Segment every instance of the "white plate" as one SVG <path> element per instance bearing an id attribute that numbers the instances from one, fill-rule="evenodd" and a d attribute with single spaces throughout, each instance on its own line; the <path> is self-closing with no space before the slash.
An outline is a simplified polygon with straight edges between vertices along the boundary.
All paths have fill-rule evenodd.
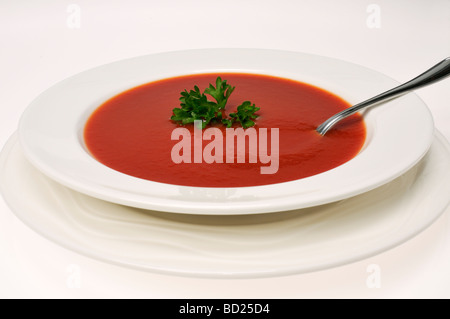
<path id="1" fill-rule="evenodd" d="M 405 174 L 391 182 L 367 193 L 331 204 L 287 212 L 233 216 L 215 216 L 176 214 L 144 210 L 115 204 L 81 194 L 54 182 L 32 166 L 25 158 L 16 137 L 11 138 L 0 155 L 0 190 L 14 213 L 24 222 L 40 234 L 69 249 L 100 260 L 142 270 L 189 276 L 225 278 L 231 277 L 239 278 L 274 276 L 314 271 L 353 262 L 387 250 L 407 240 L 423 230 L 439 217 L 449 203 L 450 185 L 450 144 L 438 133 L 430 150 L 420 162 Z"/>
<path id="2" fill-rule="evenodd" d="M 290 52 L 249 49 L 206 49 L 156 54 L 117 62 L 86 71 L 63 81 L 46 91 L 33 101 L 21 118 L 18 133 L 25 154 L 29 161 L 45 174 L 60 183 L 85 194 L 113 202 L 130 206 L 169 212 L 219 215 L 228 214 L 248 214 L 290 210 L 328 203 L 366 192 L 390 181 L 408 170 L 422 158 L 432 142 L 434 126 L 430 112 L 424 103 L 414 94 L 404 96 L 371 110 L 364 115 L 368 133 L 367 141 L 363 149 L 354 159 L 334 169 L 305 179 L 265 186 L 238 188 L 209 188 L 187 187 L 158 183 L 137 178 L 115 171 L 103 165 L 90 156 L 83 145 L 82 132 L 86 120 L 93 110 L 109 98 L 129 88 L 158 79 L 186 74 L 212 72 L 243 72 L 269 74 L 306 82 L 326 89 L 354 104 L 399 84 L 384 75 L 357 65 L 329 58 Z"/>

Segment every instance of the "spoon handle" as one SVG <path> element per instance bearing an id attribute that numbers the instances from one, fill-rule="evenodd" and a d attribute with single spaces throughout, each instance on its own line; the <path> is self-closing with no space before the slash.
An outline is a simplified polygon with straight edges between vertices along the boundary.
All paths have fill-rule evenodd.
<path id="1" fill-rule="evenodd" d="M 367 107 L 372 106 L 383 101 L 397 97 L 410 91 L 439 81 L 450 75 L 450 56 L 418 76 L 411 80 L 387 91 L 355 105 L 340 112 L 334 115 L 320 125 L 316 130 L 319 134 L 324 135 L 333 126 L 338 122 L 343 119 Z"/>

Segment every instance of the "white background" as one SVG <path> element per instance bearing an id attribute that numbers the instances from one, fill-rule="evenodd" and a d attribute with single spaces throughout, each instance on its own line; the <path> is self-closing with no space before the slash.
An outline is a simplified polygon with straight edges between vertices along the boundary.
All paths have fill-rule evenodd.
<path id="1" fill-rule="evenodd" d="M 15 132 L 20 116 L 29 103 L 40 93 L 62 79 L 96 66 L 123 59 L 151 53 L 198 48 L 235 47 L 279 49 L 319 54 L 352 62 L 377 70 L 403 83 L 450 55 L 450 0 L 418 1 L 382 1 L 268 0 L 187 1 L 175 0 L 125 1 L 121 0 L 89 1 L 42 0 L 38 1 L 0 0 L 0 147 Z M 428 229 L 406 243 L 387 252 L 353 264 L 314 273 L 274 278 L 243 280 L 216 280 L 179 277 L 140 272 L 96 261 L 67 250 L 41 237 L 18 220 L 0 198 L 0 297 L 5 298 L 427 298 L 450 298 L 450 208 Z M 450 140 L 450 78 L 415 92 L 433 112 L 436 128 Z M 373 287 L 369 284 L 371 264 L 379 266 L 381 287 Z M 80 281 L 73 283 L 74 274 Z"/>

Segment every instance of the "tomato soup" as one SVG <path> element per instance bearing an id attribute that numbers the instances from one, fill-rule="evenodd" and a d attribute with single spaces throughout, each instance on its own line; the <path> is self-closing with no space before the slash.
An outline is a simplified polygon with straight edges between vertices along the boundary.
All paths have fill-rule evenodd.
<path id="1" fill-rule="evenodd" d="M 347 102 L 332 93 L 308 84 L 278 77 L 264 75 L 233 73 L 217 74 L 198 74 L 165 79 L 135 87 L 113 97 L 98 107 L 89 118 L 84 128 L 84 140 L 88 151 L 96 160 L 116 171 L 142 179 L 175 185 L 205 187 L 244 187 L 266 185 L 302 179 L 333 169 L 355 157 L 361 149 L 366 137 L 365 125 L 360 115 L 356 114 L 340 122 L 324 136 L 320 136 L 315 130 L 317 126 L 334 114 L 350 106 Z M 235 112 L 237 106 L 244 101 L 250 101 L 260 108 L 252 132 L 256 133 L 256 139 L 245 138 L 245 159 L 238 160 L 237 140 L 234 148 L 237 153 L 229 155 L 230 145 L 226 145 L 228 129 L 223 124 L 212 124 L 216 133 L 215 137 L 203 138 L 201 134 L 209 128 L 197 130 L 192 123 L 181 126 L 171 120 L 172 110 L 180 106 L 180 92 L 191 89 L 196 85 L 202 90 L 215 82 L 218 75 L 235 88 L 226 105 L 225 113 Z M 192 152 L 183 149 L 182 154 L 186 160 L 192 156 L 192 160 L 180 161 L 173 158 L 174 152 L 178 154 L 181 141 L 173 138 L 173 132 L 180 127 L 184 128 Z M 223 154 L 223 160 L 209 161 L 200 156 L 210 146 L 215 143 L 214 155 Z M 265 156 L 277 152 L 277 158 L 272 157 L 272 163 L 268 163 L 261 154 L 264 140 L 268 142 Z M 250 161 L 252 148 L 257 152 Z M 264 173 L 262 166 L 270 172 Z M 237 128 L 236 124 L 230 129 Z"/>

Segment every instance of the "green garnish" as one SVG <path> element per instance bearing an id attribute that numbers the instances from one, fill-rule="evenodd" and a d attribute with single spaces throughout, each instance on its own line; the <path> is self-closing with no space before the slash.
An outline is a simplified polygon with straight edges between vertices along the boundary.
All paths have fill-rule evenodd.
<path id="1" fill-rule="evenodd" d="M 180 103 L 181 108 L 174 108 L 171 120 L 178 122 L 183 125 L 189 124 L 197 120 L 202 121 L 202 128 L 205 128 L 208 124 L 218 122 L 230 127 L 238 121 L 244 129 L 255 125 L 254 119 L 259 116 L 254 113 L 260 109 L 247 100 L 237 107 L 237 112 L 229 114 L 228 119 L 224 114 L 225 107 L 229 97 L 235 88 L 227 84 L 227 80 L 223 80 L 217 76 L 215 88 L 211 83 L 202 94 L 197 85 L 190 91 L 185 90 L 181 92 Z M 206 94 L 211 96 L 216 102 L 208 100 Z"/>
<path id="2" fill-rule="evenodd" d="M 210 95 L 215 99 L 217 103 L 218 109 L 224 109 L 229 97 L 234 90 L 235 88 L 227 84 L 227 80 L 222 81 L 220 77 L 217 77 L 216 82 L 216 87 L 214 87 L 211 83 L 207 89 L 205 89 L 204 93 Z"/>
<path id="3" fill-rule="evenodd" d="M 255 119 L 260 115 L 258 115 L 254 113 L 260 109 L 260 108 L 255 106 L 255 104 L 253 104 L 249 101 L 246 101 L 237 107 L 237 112 L 235 113 L 230 113 L 231 120 L 229 120 L 225 119 L 226 123 L 227 127 L 232 127 L 230 126 L 234 123 L 232 122 L 238 121 L 244 129 L 255 125 L 254 119 Z"/>

